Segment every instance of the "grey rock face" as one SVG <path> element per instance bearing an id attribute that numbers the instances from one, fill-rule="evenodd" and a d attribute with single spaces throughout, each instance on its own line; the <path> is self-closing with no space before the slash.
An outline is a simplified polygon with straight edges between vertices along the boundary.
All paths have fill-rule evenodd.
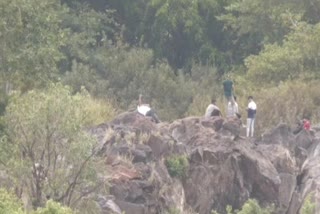
<path id="1" fill-rule="evenodd" d="M 169 123 L 154 124 L 149 119 L 134 112 L 128 112 L 120 115 L 112 121 L 90 129 L 91 134 L 98 138 L 100 151 L 98 155 L 106 157 L 106 165 L 111 173 L 109 182 L 110 193 L 115 199 L 100 201 L 101 213 L 105 213 L 106 208 L 131 214 L 153 214 L 164 213 L 172 208 L 178 210 L 182 213 L 186 213 L 186 207 L 200 214 L 209 214 L 213 209 L 225 214 L 225 206 L 232 205 L 235 209 L 239 208 L 250 198 L 255 198 L 262 204 L 274 204 L 278 209 L 280 214 L 298 214 L 304 200 L 310 192 L 318 193 L 320 182 L 320 151 L 319 140 L 317 131 L 313 134 L 303 131 L 295 135 L 287 124 L 281 124 L 267 132 L 253 145 L 252 141 L 240 136 L 241 124 L 239 120 L 233 119 L 225 120 L 221 118 L 214 118 L 207 120 L 197 117 L 189 117 Z M 189 165 L 186 176 L 182 178 L 173 178 L 169 175 L 166 165 L 166 158 L 184 155 L 188 159 Z"/>

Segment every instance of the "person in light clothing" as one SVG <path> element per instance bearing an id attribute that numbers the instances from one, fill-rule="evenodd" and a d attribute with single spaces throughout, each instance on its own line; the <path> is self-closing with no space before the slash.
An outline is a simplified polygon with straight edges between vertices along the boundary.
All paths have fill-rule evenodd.
<path id="1" fill-rule="evenodd" d="M 139 103 L 137 107 L 137 109 L 138 113 L 142 114 L 142 115 L 151 117 L 152 119 L 155 123 L 159 123 L 160 121 L 157 115 L 153 109 L 151 108 L 149 104 L 143 103 L 142 96 L 140 93 L 139 98 Z"/>
<path id="2" fill-rule="evenodd" d="M 221 116 L 221 112 L 219 108 L 216 105 L 216 100 L 213 98 L 212 97 L 211 103 L 207 108 L 205 114 L 205 118 L 208 119 L 211 117 L 216 116 Z"/>
<path id="3" fill-rule="evenodd" d="M 237 99 L 235 95 L 232 101 L 231 99 L 228 103 L 227 110 L 227 115 L 228 119 L 230 117 L 238 117 L 239 113 L 239 110 L 238 105 L 236 101 L 236 100 Z"/>
<path id="4" fill-rule="evenodd" d="M 254 124 L 256 115 L 257 107 L 255 102 L 254 101 L 252 96 L 249 96 L 248 98 L 249 104 L 248 102 L 247 114 L 248 112 L 247 123 L 247 131 L 246 133 L 248 138 L 249 136 L 253 137 L 254 133 Z"/>

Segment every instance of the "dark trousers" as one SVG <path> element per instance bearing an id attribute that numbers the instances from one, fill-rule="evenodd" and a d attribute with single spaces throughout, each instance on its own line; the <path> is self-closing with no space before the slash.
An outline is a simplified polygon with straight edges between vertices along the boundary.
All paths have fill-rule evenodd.
<path id="1" fill-rule="evenodd" d="M 157 115 L 153 109 L 152 109 L 146 113 L 146 116 L 148 116 L 152 118 L 155 123 L 159 123 L 160 121 Z"/>

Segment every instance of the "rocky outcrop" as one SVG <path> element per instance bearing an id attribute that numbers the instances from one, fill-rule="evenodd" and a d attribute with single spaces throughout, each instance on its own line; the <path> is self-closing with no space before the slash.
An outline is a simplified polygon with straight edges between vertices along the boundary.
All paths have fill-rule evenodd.
<path id="1" fill-rule="evenodd" d="M 103 213 L 153 214 L 164 213 L 170 209 L 184 213 L 195 212 L 201 214 L 210 214 L 213 209 L 225 214 L 225 207 L 230 204 L 234 208 L 239 208 L 250 198 L 255 198 L 262 204 L 274 204 L 278 209 L 279 214 L 298 214 L 305 197 L 311 192 L 319 188 L 320 165 L 319 158 L 320 149 L 317 136 L 304 131 L 294 135 L 286 124 L 281 124 L 266 133 L 259 139 L 254 142 L 240 136 L 241 130 L 241 122 L 237 119 L 212 118 L 208 120 L 197 117 L 189 117 L 169 123 L 154 124 L 147 118 L 142 116 L 135 112 L 125 112 L 112 121 L 92 128 L 88 131 L 97 138 L 99 143 L 97 154 L 105 158 L 105 163 L 109 173 L 107 177 L 110 188 L 110 196 L 99 196 L 98 203 Z M 186 175 L 179 178 L 171 177 L 166 166 L 166 158 L 182 155 L 188 159 L 189 165 Z"/>
<path id="2" fill-rule="evenodd" d="M 314 131 L 310 132 L 303 130 L 297 134 L 293 134 L 290 128 L 285 124 L 281 124 L 276 127 L 265 134 L 259 142 L 259 149 L 263 148 L 267 148 L 265 154 L 272 162 L 277 169 L 278 172 L 281 177 L 281 183 L 282 195 L 279 199 L 283 206 L 280 209 L 280 213 L 293 214 L 299 213 L 302 205 L 304 201 L 309 194 L 313 194 L 315 203 L 318 207 L 320 202 L 319 198 L 314 197 L 319 195 L 320 161 L 320 149 L 319 138 L 314 133 Z M 317 210 L 320 211 L 319 206 Z M 276 149 L 277 146 L 280 149 Z"/>

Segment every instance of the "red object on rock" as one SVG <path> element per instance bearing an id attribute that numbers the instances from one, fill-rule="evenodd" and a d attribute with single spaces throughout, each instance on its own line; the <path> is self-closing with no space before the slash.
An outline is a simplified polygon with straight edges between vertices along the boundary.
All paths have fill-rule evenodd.
<path id="1" fill-rule="evenodd" d="M 308 131 L 310 131 L 311 125 L 309 120 L 304 119 L 303 122 L 303 128 Z"/>

